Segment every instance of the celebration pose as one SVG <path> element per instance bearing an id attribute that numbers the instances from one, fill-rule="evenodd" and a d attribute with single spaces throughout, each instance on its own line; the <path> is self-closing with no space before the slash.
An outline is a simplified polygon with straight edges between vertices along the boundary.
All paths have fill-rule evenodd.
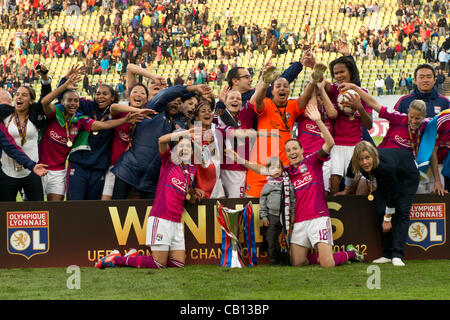
<path id="1" fill-rule="evenodd" d="M 13 107 L 11 99 L 0 102 L 0 116 L 7 129 L 9 134 L 13 137 L 16 144 L 20 146 L 25 153 L 34 161 L 38 161 L 38 145 L 39 131 L 45 126 L 43 109 L 40 100 L 36 101 L 36 94 L 33 88 L 29 86 L 22 86 L 17 89 L 15 94 Z M 17 161 L 10 157 L 6 153 L 2 153 L 1 160 L 0 179 L 3 181 L 0 184 L 0 201 L 16 201 L 17 193 L 23 189 L 24 193 L 24 199 L 32 201 L 43 201 L 44 199 L 41 177 L 19 165 Z M 38 65 L 36 69 L 41 78 L 42 87 L 41 90 L 41 98 L 51 92 L 51 82 L 49 80 L 47 67 Z M 10 95 L 6 91 L 2 94 Z"/>
<path id="2" fill-rule="evenodd" d="M 333 244 L 331 224 L 324 188 L 322 168 L 323 162 L 327 159 L 334 144 L 333 138 L 321 119 L 321 115 L 316 106 L 307 105 L 305 114 L 316 123 L 322 134 L 325 142 L 320 150 L 304 158 L 302 148 L 299 141 L 295 139 L 288 140 L 284 145 L 286 154 L 289 160 L 289 166 L 284 168 L 288 174 L 294 187 L 296 198 L 294 224 L 290 241 L 290 257 L 292 266 L 299 266 L 318 263 L 323 267 L 333 267 L 351 260 L 363 261 L 363 256 L 351 245 L 347 246 L 347 251 L 333 253 L 332 248 Z M 246 167 L 259 173 L 267 175 L 268 173 L 264 166 L 243 159 L 239 159 Z M 310 254 L 311 247 L 318 249 L 318 254 Z"/>
<path id="3" fill-rule="evenodd" d="M 102 196 L 102 200 L 111 200 L 114 188 L 115 176 L 111 171 L 112 168 L 121 156 L 130 148 L 137 123 L 126 123 L 120 126 L 119 126 L 114 129 L 114 135 L 112 144 L 110 168 L 105 176 L 105 183 Z M 117 119 L 125 117 L 130 113 L 139 113 L 145 115 L 156 114 L 156 110 L 143 108 L 147 105 L 149 92 L 147 87 L 141 83 L 136 83 L 130 90 L 129 101 L 129 105 L 113 104 L 111 106 L 111 114 L 113 119 Z"/>
<path id="4" fill-rule="evenodd" d="M 120 125 L 128 121 L 142 120 L 142 116 L 130 115 L 126 118 L 115 120 L 101 121 L 86 117 L 77 112 L 79 107 L 80 98 L 76 90 L 76 83 L 82 79 L 77 72 L 73 72 L 63 84 L 49 94 L 44 97 L 41 101 L 47 121 L 43 136 L 39 144 L 39 163 L 47 163 L 49 166 L 49 174 L 43 178 L 44 191 L 49 201 L 60 201 L 64 199 L 66 188 L 66 161 L 67 157 L 71 151 L 72 147 L 76 148 L 85 142 L 85 140 L 75 140 L 82 131 L 87 133 L 111 129 Z M 61 103 L 53 104 L 51 102 L 61 95 Z"/>
<path id="5" fill-rule="evenodd" d="M 363 140 L 363 126 L 369 131 L 372 127 L 372 109 L 359 99 L 356 99 L 346 102 L 346 106 L 350 109 L 350 113 L 339 108 L 338 115 L 334 123 L 334 138 L 336 145 L 332 150 L 330 156 L 331 179 L 330 184 L 330 193 L 335 195 L 340 189 L 341 179 L 345 176 L 348 165 L 350 163 L 354 147 L 359 141 Z M 344 83 L 348 83 L 359 84 L 359 72 L 356 65 L 352 59 L 348 57 L 343 56 L 330 62 L 330 71 L 335 83 L 327 86 L 327 91 L 331 101 L 334 105 L 338 106 L 338 97 L 340 93 L 338 86 Z"/>
<path id="6" fill-rule="evenodd" d="M 293 127 L 296 120 L 303 112 L 299 104 L 299 99 L 289 99 L 290 91 L 289 83 L 285 78 L 279 77 L 273 66 L 268 65 L 263 72 L 254 94 L 249 102 L 253 105 L 258 116 L 258 120 L 257 131 L 270 131 L 275 130 L 280 134 L 280 138 L 275 138 L 258 137 L 252 149 L 250 157 L 250 161 L 264 165 L 270 155 L 277 154 L 286 166 L 289 162 L 284 150 L 284 143 L 293 137 Z M 259 197 L 262 189 L 266 182 L 267 178 L 251 170 L 247 171 L 247 180 L 246 195 L 252 197 Z M 266 91 L 272 83 L 272 98 L 266 98 Z"/>
<path id="7" fill-rule="evenodd" d="M 130 250 L 123 258 L 117 249 L 96 263 L 96 267 L 102 269 L 106 267 L 122 266 L 159 269 L 163 267 L 183 267 L 185 262 L 185 244 L 183 226 L 181 222 L 181 217 L 184 210 L 185 199 L 194 202 L 196 198 L 193 187 L 193 183 L 196 171 L 191 162 L 193 151 L 191 139 L 193 136 L 194 128 L 187 130 L 178 131 L 164 135 L 159 138 L 159 152 L 161 156 L 161 167 L 154 204 L 148 218 L 146 244 L 151 247 L 152 255 L 146 256 L 140 255 L 134 250 Z M 172 151 L 169 146 L 170 141 L 176 143 Z"/>

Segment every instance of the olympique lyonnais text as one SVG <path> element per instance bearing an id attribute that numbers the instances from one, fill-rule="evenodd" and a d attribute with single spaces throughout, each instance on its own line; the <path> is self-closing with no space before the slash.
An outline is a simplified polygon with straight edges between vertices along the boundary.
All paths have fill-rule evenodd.
<path id="1" fill-rule="evenodd" d="M 8 227 L 25 227 L 30 226 L 28 227 L 48 226 L 48 217 L 46 213 L 38 212 L 40 213 L 9 213 L 8 216 Z"/>
<path id="2" fill-rule="evenodd" d="M 410 218 L 417 218 L 421 219 L 426 218 L 445 218 L 445 215 L 443 209 L 441 205 L 413 205 L 410 214 Z"/>

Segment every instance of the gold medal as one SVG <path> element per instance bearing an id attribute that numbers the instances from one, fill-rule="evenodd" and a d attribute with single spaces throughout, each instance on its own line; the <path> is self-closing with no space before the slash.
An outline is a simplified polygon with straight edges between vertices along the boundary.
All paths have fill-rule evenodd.
<path id="1" fill-rule="evenodd" d="M 353 115 L 349 117 L 349 120 L 353 121 L 355 118 Z"/>
<path id="2" fill-rule="evenodd" d="M 371 194 L 369 194 L 367 198 L 368 198 L 369 201 L 373 201 L 374 200 L 374 196 Z"/>
<path id="3" fill-rule="evenodd" d="M 186 199 L 189 200 L 191 199 L 191 196 L 188 192 L 186 195 Z"/>
<path id="4" fill-rule="evenodd" d="M 73 144 L 71 140 L 68 140 L 66 144 L 68 147 L 72 147 Z"/>
<path id="5" fill-rule="evenodd" d="M 14 167 L 15 171 L 20 171 L 24 169 L 24 167 L 19 164 L 15 159 L 14 161 Z"/>
<path id="6" fill-rule="evenodd" d="M 93 131 L 92 134 L 94 135 L 98 135 L 98 131 Z"/>

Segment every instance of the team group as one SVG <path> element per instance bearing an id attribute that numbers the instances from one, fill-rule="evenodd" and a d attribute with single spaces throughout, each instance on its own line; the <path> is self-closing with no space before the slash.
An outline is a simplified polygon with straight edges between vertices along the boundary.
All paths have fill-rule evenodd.
<path id="1" fill-rule="evenodd" d="M 252 88 L 252 77 L 246 68 L 234 67 L 229 70 L 226 85 L 216 100 L 210 87 L 204 84 L 168 87 L 164 78 L 132 64 L 127 69 L 128 104 L 121 104 L 113 87 L 106 84 L 99 85 L 93 100 L 80 97 L 76 89 L 84 68 L 74 65 L 53 91 L 46 66 L 38 66 L 42 84 L 40 100 L 29 86 L 20 87 L 13 98 L 5 91 L 0 92 L 1 137 L 2 141 L 0 200 L 15 201 L 19 190 L 26 200 L 86 200 L 140 198 L 155 199 L 147 225 L 147 243 L 153 254 L 145 257 L 132 250 L 123 256 L 116 251 L 97 262 L 97 267 L 126 266 L 155 268 L 184 266 L 185 258 L 184 236 L 181 221 L 185 201 L 193 202 L 203 198 L 260 197 L 260 215 L 268 231 L 269 256 L 272 264 L 336 266 L 350 260 L 363 261 L 363 256 L 351 245 L 343 252 L 333 252 L 332 232 L 326 196 L 355 193 L 368 195 L 368 200 L 376 202 L 378 223 L 383 247 L 382 256 L 373 262 L 402 265 L 411 204 L 416 192 L 446 194 L 449 185 L 447 176 L 448 130 L 448 99 L 438 94 L 435 88 L 435 69 L 427 64 L 418 66 L 414 74 L 416 89 L 400 99 L 392 112 L 380 104 L 360 85 L 358 69 L 352 56 L 344 55 L 331 62 L 329 66 L 316 62 L 310 51 L 305 51 L 300 62 L 294 62 L 280 75 L 269 61 L 262 67 L 256 88 Z M 372 128 L 372 110 L 390 122 L 390 128 L 378 148 L 367 132 Z M 312 69 L 310 80 L 298 99 L 290 99 L 290 85 L 304 68 Z M 425 158 L 430 170 L 420 176 L 417 163 Z M 287 234 L 289 241 L 281 250 L 279 234 Z M 333 82 L 323 76 L 328 68 Z M 149 78 L 148 85 L 137 81 L 141 78 Z M 317 254 L 309 253 L 312 247 L 317 249 Z"/>

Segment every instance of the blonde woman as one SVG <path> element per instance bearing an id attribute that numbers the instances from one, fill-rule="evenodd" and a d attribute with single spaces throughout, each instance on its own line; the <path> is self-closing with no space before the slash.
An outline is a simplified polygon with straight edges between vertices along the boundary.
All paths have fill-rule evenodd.
<path id="1" fill-rule="evenodd" d="M 414 160 L 412 153 L 407 150 L 395 148 L 378 149 L 366 141 L 362 141 L 355 146 L 352 159 L 353 173 L 356 176 L 364 176 L 370 185 L 368 199 L 375 201 L 377 210 L 377 223 L 381 235 L 383 251 L 381 257 L 373 261 L 375 263 L 386 263 L 391 262 L 395 266 L 404 266 L 403 258 L 404 254 L 404 250 L 409 224 L 409 215 L 413 199 L 419 184 L 419 173 Z"/>

